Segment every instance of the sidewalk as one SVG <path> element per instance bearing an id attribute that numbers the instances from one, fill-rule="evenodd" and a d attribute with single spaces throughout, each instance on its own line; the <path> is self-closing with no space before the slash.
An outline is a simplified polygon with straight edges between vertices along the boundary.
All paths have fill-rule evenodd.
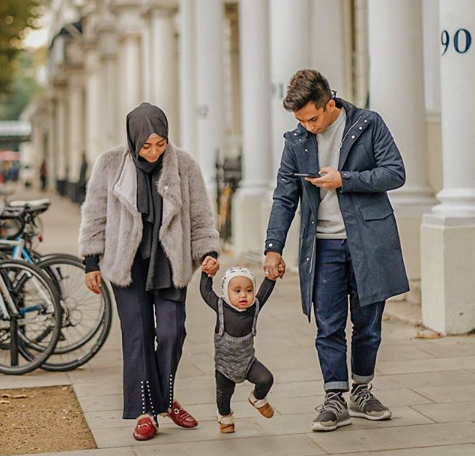
<path id="1" fill-rule="evenodd" d="M 0 376 L 0 388 L 72 384 L 99 449 L 90 451 L 63 453 L 78 456 L 143 456 L 163 454 L 186 456 L 242 455 L 281 456 L 337 455 L 362 456 L 475 456 L 475 336 L 451 337 L 433 340 L 414 339 L 417 329 L 390 320 L 384 322 L 384 332 L 374 385 L 377 396 L 393 410 L 393 420 L 378 423 L 353 418 L 353 424 L 330 433 L 312 433 L 310 424 L 316 414 L 314 408 L 322 402 L 322 380 L 314 347 L 315 329 L 314 322 L 308 323 L 299 306 L 298 275 L 289 273 L 277 286 L 259 321 L 256 355 L 274 374 L 275 384 L 270 395 L 270 401 L 277 411 L 271 421 L 262 417 L 247 403 L 250 384 L 238 385 L 233 401 L 236 423 L 236 434 L 220 435 L 216 419 L 213 356 L 213 333 L 215 314 L 204 305 L 199 295 L 197 273 L 190 285 L 187 306 L 187 338 L 177 378 L 176 392 L 178 398 L 200 423 L 198 429 L 188 430 L 179 428 L 167 419 L 161 419 L 159 436 L 150 441 L 139 443 L 132 438 L 132 421 L 121 420 L 121 353 L 118 320 L 116 315 L 110 337 L 105 347 L 84 369 L 62 374 L 37 371 L 29 375 L 17 377 Z M 52 197 L 53 207 L 43 216 L 46 234 L 43 252 L 76 252 L 76 242 L 80 216 L 78 206 L 58 197 Z M 221 260 L 221 272 L 236 261 L 226 255 Z M 260 266 L 250 265 L 261 281 L 262 277 Z M 32 197 L 32 191 L 17 195 Z"/>

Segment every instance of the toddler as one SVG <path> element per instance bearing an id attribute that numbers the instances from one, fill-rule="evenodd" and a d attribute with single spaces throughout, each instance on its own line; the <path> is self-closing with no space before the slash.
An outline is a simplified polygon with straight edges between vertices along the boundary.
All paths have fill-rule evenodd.
<path id="1" fill-rule="evenodd" d="M 217 316 L 214 339 L 215 347 L 215 371 L 217 394 L 218 420 L 221 433 L 233 433 L 235 429 L 233 412 L 231 408 L 231 398 L 234 392 L 236 383 L 242 383 L 245 379 L 255 385 L 249 396 L 249 401 L 265 418 L 272 418 L 274 410 L 267 400 L 267 395 L 273 383 L 273 377 L 270 371 L 255 358 L 254 339 L 256 332 L 257 318 L 264 305 L 271 294 L 276 282 L 266 278 L 261 285 L 259 291 L 255 295 L 256 283 L 254 275 L 246 268 L 234 267 L 227 270 L 222 281 L 222 298 L 218 297 L 212 289 L 212 280 L 207 273 L 208 265 L 203 265 L 200 289 L 202 297 L 209 306 L 216 312 Z"/>

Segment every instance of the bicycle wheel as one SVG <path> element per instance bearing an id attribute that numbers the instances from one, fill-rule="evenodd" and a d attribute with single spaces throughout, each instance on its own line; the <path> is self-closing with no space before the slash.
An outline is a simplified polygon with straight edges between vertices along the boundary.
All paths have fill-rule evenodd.
<path id="1" fill-rule="evenodd" d="M 38 367 L 52 354 L 59 339 L 62 314 L 59 298 L 49 280 L 42 270 L 33 265 L 17 260 L 5 260 L 0 262 L 0 276 L 3 283 L 2 290 L 2 297 L 5 303 L 8 299 L 15 308 L 15 315 L 10 312 L 10 319 L 2 312 L 0 316 L 0 372 L 5 374 L 16 375 L 24 374 L 32 371 Z M 30 353 L 26 357 L 25 353 Z"/>
<path id="2" fill-rule="evenodd" d="M 112 320 L 112 299 L 110 290 L 107 283 L 103 282 L 101 295 L 95 295 L 85 286 L 84 275 L 85 267 L 79 259 L 69 255 L 50 255 L 36 264 L 46 272 L 55 285 L 59 293 L 63 310 L 62 326 L 59 341 L 52 356 L 40 367 L 46 370 L 53 371 L 67 371 L 72 370 L 84 364 L 94 357 L 106 341 L 110 331 Z"/>

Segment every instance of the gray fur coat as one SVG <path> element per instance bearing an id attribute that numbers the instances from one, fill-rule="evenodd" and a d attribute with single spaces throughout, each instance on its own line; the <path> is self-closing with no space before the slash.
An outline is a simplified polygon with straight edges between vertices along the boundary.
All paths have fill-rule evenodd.
<path id="1" fill-rule="evenodd" d="M 87 189 L 86 199 L 81 208 L 82 214 L 79 239 L 79 256 L 100 254 L 100 266 L 103 277 L 118 286 L 128 286 L 131 282 L 131 267 L 142 238 L 143 229 L 141 213 L 137 209 L 137 186 L 136 169 L 128 150 L 122 147 L 103 153 L 96 161 Z M 163 216 L 159 236 L 162 245 L 171 265 L 173 282 L 176 287 L 185 287 L 189 282 L 195 269 L 199 266 L 202 256 L 213 251 L 219 252 L 219 234 L 213 227 L 213 218 L 207 192 L 199 166 L 188 154 L 169 143 L 164 156 L 162 172 L 157 184 L 157 189 L 163 199 Z"/>

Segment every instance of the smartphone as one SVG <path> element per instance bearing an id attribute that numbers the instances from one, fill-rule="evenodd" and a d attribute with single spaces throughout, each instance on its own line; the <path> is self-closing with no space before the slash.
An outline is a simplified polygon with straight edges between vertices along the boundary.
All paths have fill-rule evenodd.
<path id="1" fill-rule="evenodd" d="M 323 177 L 318 173 L 313 174 L 299 173 L 294 173 L 294 176 L 297 177 L 303 177 L 318 178 Z"/>

